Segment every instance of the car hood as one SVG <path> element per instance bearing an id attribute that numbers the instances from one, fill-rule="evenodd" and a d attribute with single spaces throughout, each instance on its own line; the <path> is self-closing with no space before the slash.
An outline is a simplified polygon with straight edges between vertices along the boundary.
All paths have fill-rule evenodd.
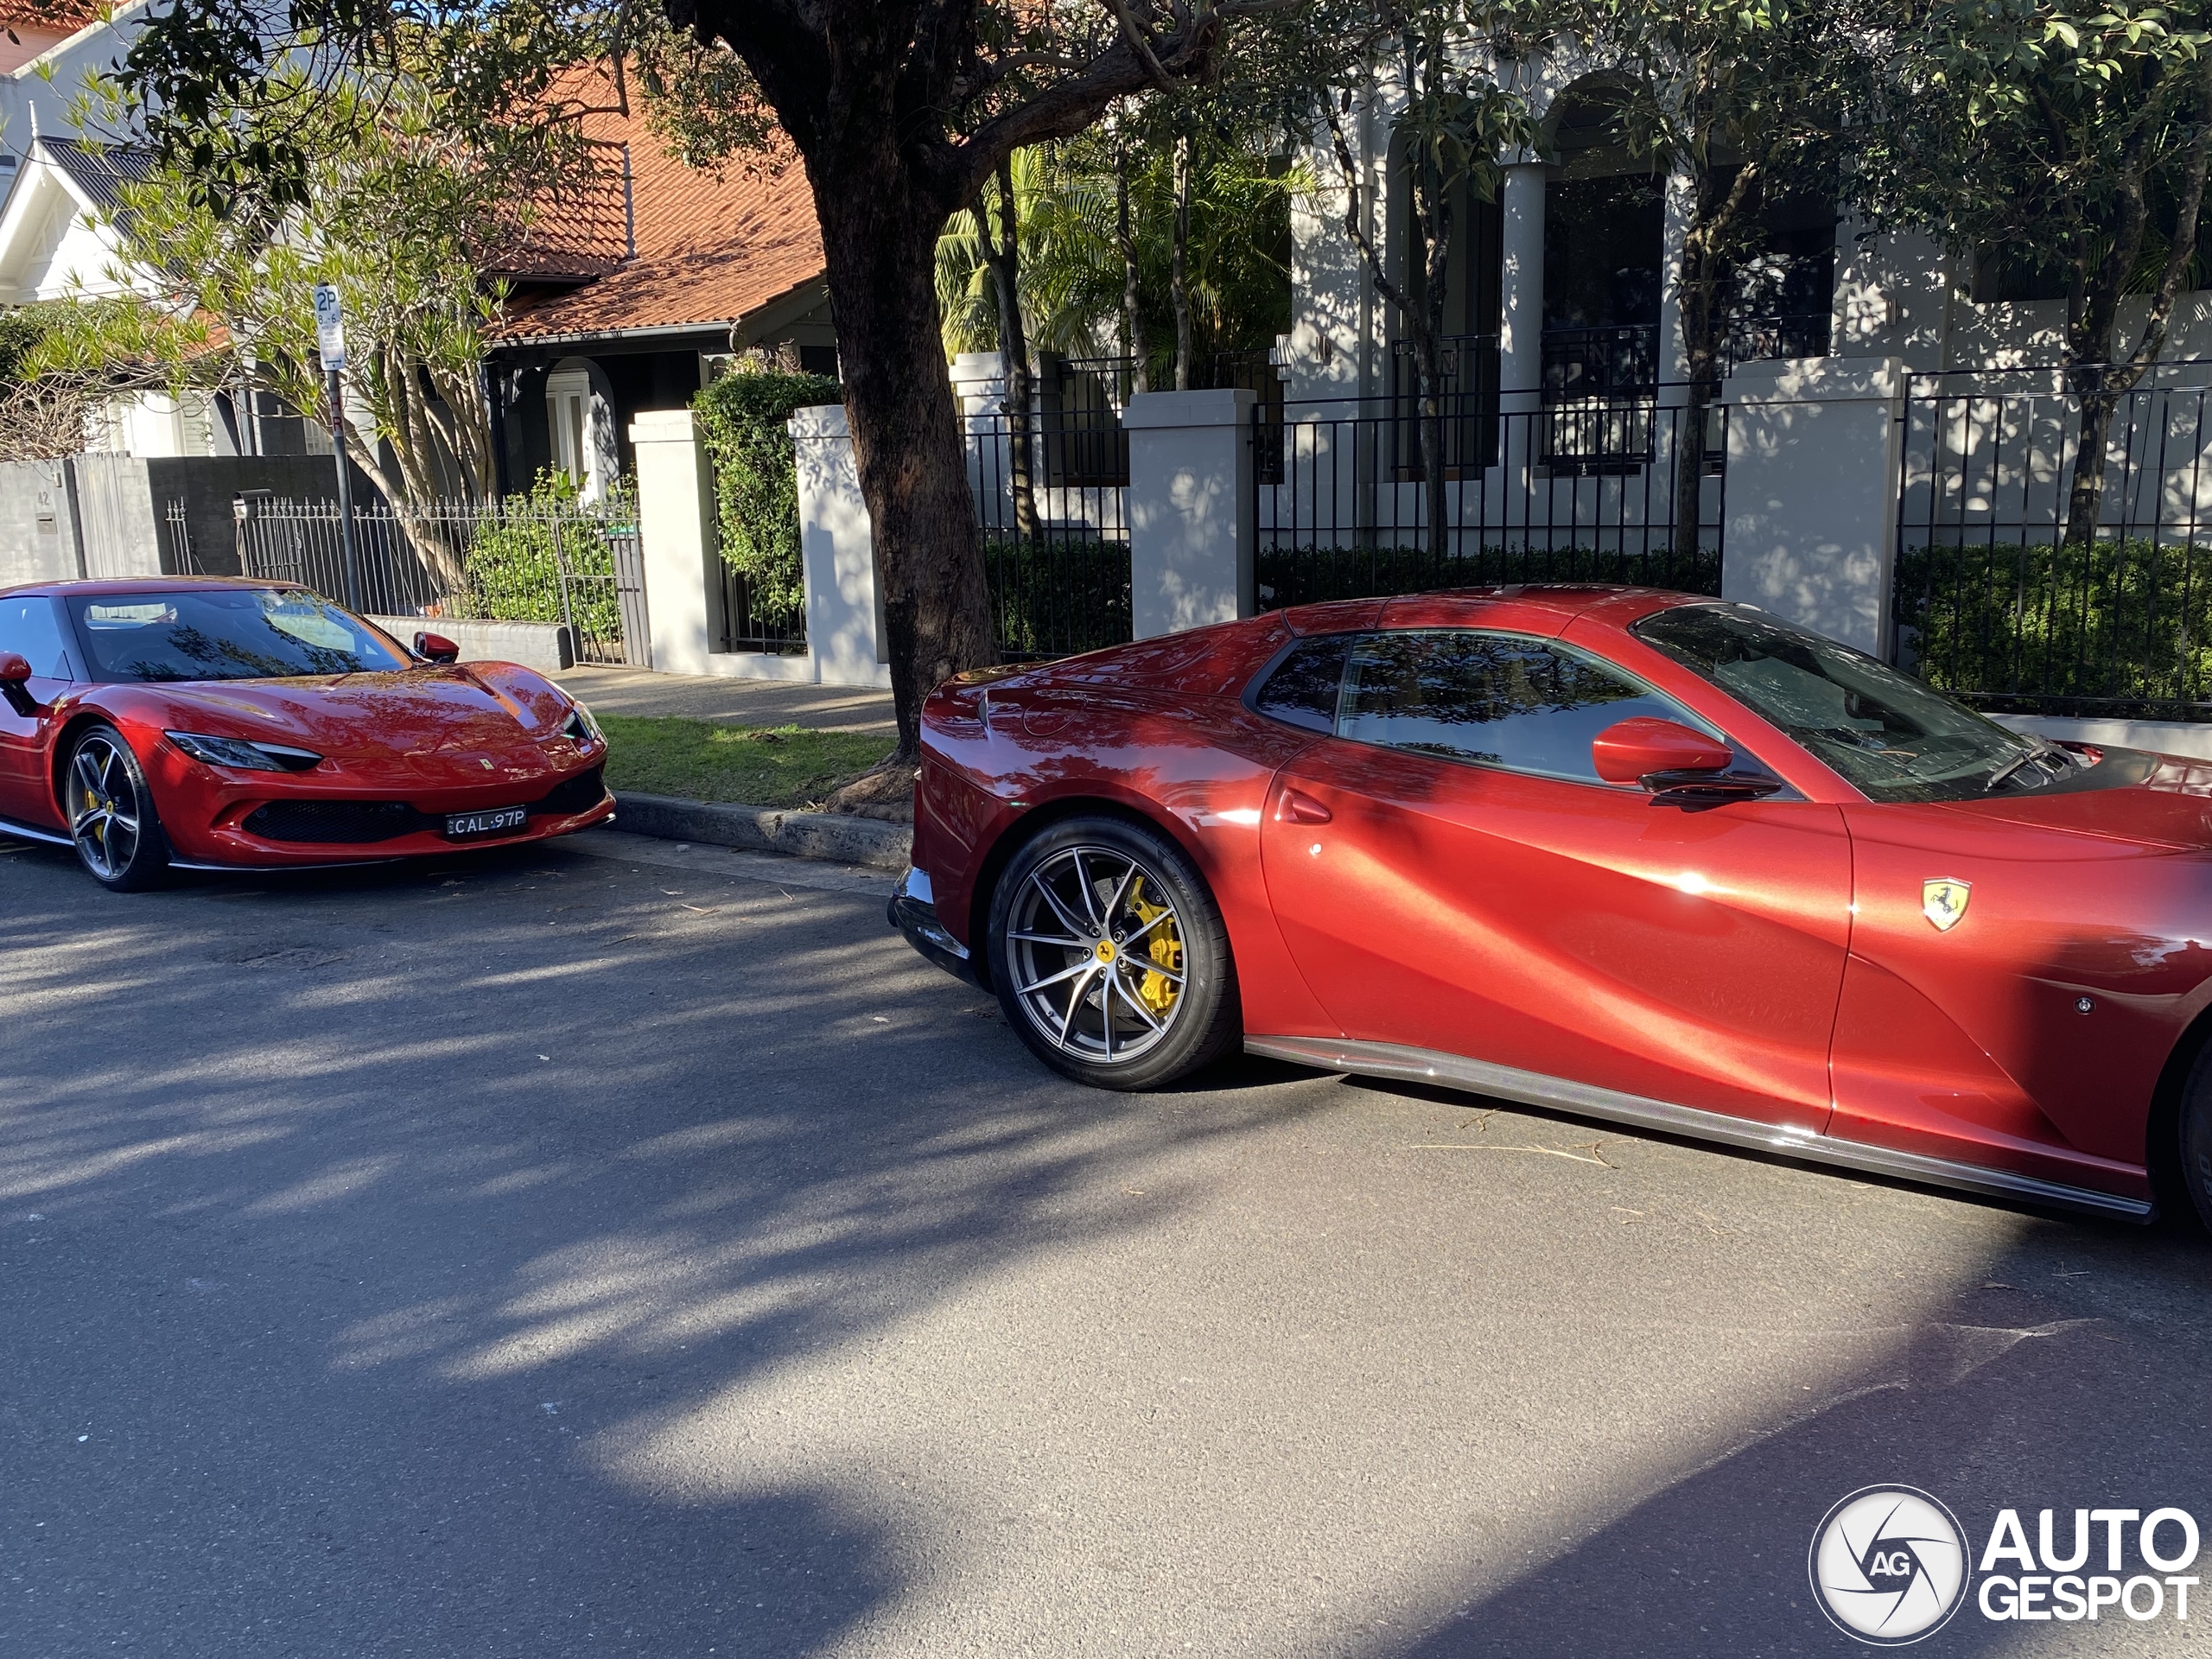
<path id="1" fill-rule="evenodd" d="M 422 782 L 483 781 L 494 775 L 521 780 L 544 777 L 573 753 L 558 730 L 566 702 L 547 688 L 520 695 L 464 667 L 435 667 L 324 677 L 172 684 L 140 689 L 158 703 L 164 728 L 295 746 L 317 752 L 340 772 L 385 780 Z"/>
<path id="2" fill-rule="evenodd" d="M 2003 793 L 1982 800 L 1948 804 L 1950 810 L 2038 829 L 2073 833 L 2147 847 L 2196 853 L 2212 853 L 2212 764 L 2133 750 L 2107 748 L 2100 765 L 2056 787 L 2042 791 Z"/>

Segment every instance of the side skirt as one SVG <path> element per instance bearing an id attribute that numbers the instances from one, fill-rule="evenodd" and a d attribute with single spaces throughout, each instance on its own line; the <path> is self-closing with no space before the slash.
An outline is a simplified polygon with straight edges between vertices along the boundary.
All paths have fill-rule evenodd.
<path id="1" fill-rule="evenodd" d="M 1332 1071 L 1449 1087 L 1751 1150 L 1799 1158 L 1878 1174 L 2110 1218 L 2146 1223 L 2157 1214 L 2155 1204 L 1999 1170 L 1764 1124 L 1434 1051 L 1365 1041 L 1299 1037 L 1247 1037 L 1248 1052 Z"/>
<path id="2" fill-rule="evenodd" d="M 67 836 L 58 832 L 29 827 L 11 820 L 0 819 L 0 835 L 67 848 L 73 848 L 73 842 Z"/>

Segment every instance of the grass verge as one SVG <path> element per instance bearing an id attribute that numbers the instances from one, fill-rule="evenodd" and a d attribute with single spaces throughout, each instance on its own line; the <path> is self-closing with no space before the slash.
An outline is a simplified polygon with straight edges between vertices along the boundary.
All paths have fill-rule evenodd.
<path id="1" fill-rule="evenodd" d="M 619 796 L 624 790 L 692 799 L 789 809 L 818 804 L 835 789 L 878 764 L 890 753 L 895 741 L 887 734 L 810 729 L 791 725 L 772 728 L 734 726 L 691 718 L 604 715 L 598 716 L 609 741 L 607 782 Z"/>

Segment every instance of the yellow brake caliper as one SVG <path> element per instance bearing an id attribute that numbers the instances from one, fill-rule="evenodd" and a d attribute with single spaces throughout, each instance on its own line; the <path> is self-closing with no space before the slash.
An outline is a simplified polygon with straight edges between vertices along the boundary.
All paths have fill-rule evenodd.
<path id="1" fill-rule="evenodd" d="M 1177 974 L 1183 972 L 1182 945 L 1173 917 L 1153 928 L 1147 938 L 1147 955 L 1157 965 Z M 1157 1015 L 1165 1015 L 1179 994 L 1177 983 L 1159 972 L 1146 971 L 1138 986 L 1139 998 Z M 1169 906 L 1149 903 L 1145 897 L 1143 877 L 1139 877 L 1132 885 L 1128 901 L 1141 925 L 1148 925 L 1169 912 Z"/>

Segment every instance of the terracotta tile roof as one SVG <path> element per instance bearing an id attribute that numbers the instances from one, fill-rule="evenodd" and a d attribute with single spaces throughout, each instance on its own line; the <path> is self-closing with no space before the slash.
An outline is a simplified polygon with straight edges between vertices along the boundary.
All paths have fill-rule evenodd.
<path id="1" fill-rule="evenodd" d="M 775 171 L 749 171 L 739 157 L 718 178 L 669 156 L 641 116 L 587 117 L 584 129 L 592 138 L 629 144 L 636 257 L 569 291 L 518 294 L 493 334 L 505 340 L 732 323 L 821 277 L 825 265 L 809 184 L 795 158 Z M 582 246 L 603 238 L 604 203 L 581 204 L 580 217 L 567 241 Z M 556 247 L 563 242 L 556 226 L 535 239 Z"/>
<path id="2" fill-rule="evenodd" d="M 98 21 L 106 6 L 97 0 L 0 0 L 0 27 L 25 27 L 73 34 Z"/>

